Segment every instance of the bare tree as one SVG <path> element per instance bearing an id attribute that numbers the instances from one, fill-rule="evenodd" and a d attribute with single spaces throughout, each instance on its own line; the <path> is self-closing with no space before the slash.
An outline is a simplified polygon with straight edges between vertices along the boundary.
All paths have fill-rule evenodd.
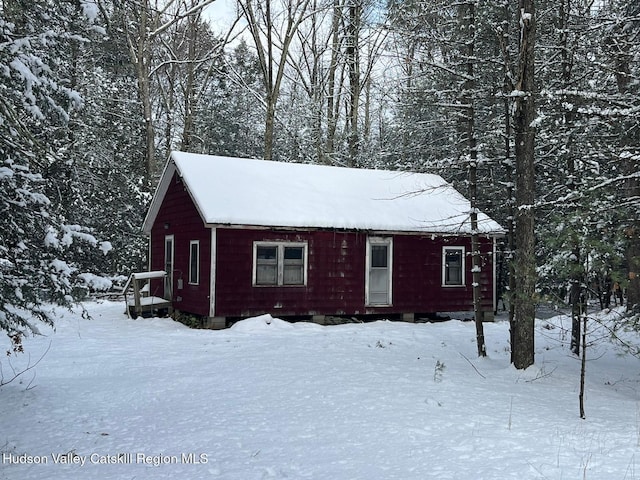
<path id="1" fill-rule="evenodd" d="M 248 28 L 255 45 L 260 66 L 266 94 L 264 105 L 266 112 L 264 142 L 264 159 L 271 160 L 273 156 L 276 108 L 280 94 L 290 48 L 300 26 L 309 16 L 308 8 L 311 0 L 285 0 L 281 3 L 270 0 L 238 0 L 248 25 Z"/>
<path id="2" fill-rule="evenodd" d="M 224 36 L 216 36 L 203 18 L 201 10 L 187 17 L 182 21 L 174 24 L 159 40 L 158 55 L 163 61 L 158 61 L 153 73 L 155 87 L 159 93 L 156 109 L 156 117 L 164 131 L 164 149 L 161 156 L 166 157 L 172 149 L 178 147 L 184 151 L 192 151 L 195 135 L 196 111 L 211 82 L 220 69 L 224 48 L 229 42 L 232 35 L 233 25 Z M 189 9 L 197 4 L 197 0 L 181 0 L 185 2 L 185 9 Z M 179 15 L 181 10 L 177 10 L 172 15 Z"/>
<path id="3" fill-rule="evenodd" d="M 377 7 L 374 3 L 363 0 L 347 0 L 346 4 L 347 8 L 345 34 L 345 57 L 349 87 L 349 95 L 346 103 L 347 153 L 347 166 L 357 166 L 362 141 L 368 137 L 371 127 L 370 123 L 372 75 L 380 55 L 380 51 L 388 35 L 387 29 L 379 28 L 370 18 Z M 361 97 L 364 91 L 364 99 Z"/>
<path id="4" fill-rule="evenodd" d="M 126 34 L 130 60 L 134 66 L 138 85 L 140 103 L 145 126 L 145 174 L 148 185 L 150 186 L 157 166 L 156 149 L 156 130 L 154 120 L 154 95 L 152 89 L 152 78 L 156 72 L 156 67 L 158 60 L 155 56 L 161 35 L 174 25 L 197 14 L 216 0 L 199 0 L 188 4 L 183 0 L 147 0 L 122 2 L 106 0 L 96 0 L 108 31 L 113 32 L 123 30 Z"/>

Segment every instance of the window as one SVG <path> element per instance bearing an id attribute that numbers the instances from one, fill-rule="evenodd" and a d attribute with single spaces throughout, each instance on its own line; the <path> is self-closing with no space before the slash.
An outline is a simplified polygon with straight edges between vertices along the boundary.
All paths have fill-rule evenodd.
<path id="1" fill-rule="evenodd" d="M 271 242 L 254 242 L 254 265 L 253 284 L 257 286 L 297 286 L 306 285 L 307 259 L 307 243 L 295 243 L 283 242 L 279 243 Z"/>
<path id="2" fill-rule="evenodd" d="M 465 251 L 464 247 L 443 247 L 443 286 L 463 286 L 465 283 Z"/>
<path id="3" fill-rule="evenodd" d="M 386 268 L 388 265 L 388 245 L 371 245 L 371 268 Z"/>
<path id="4" fill-rule="evenodd" d="M 199 268 L 200 264 L 199 245 L 199 240 L 190 241 L 189 271 L 189 284 L 193 284 L 195 285 L 199 284 Z"/>
<path id="5" fill-rule="evenodd" d="M 257 246 L 256 252 L 256 275 L 255 284 L 262 285 L 277 285 L 278 281 L 278 246 Z"/>
<path id="6" fill-rule="evenodd" d="M 366 261 L 367 267 L 365 281 L 365 300 L 367 305 L 372 306 L 390 306 L 392 303 L 392 247 L 393 243 L 391 237 L 367 237 L 367 244 Z"/>
<path id="7" fill-rule="evenodd" d="M 298 247 L 291 247 L 283 246 L 284 253 L 283 256 L 283 283 L 286 285 L 304 285 L 304 247 L 296 246 Z"/>

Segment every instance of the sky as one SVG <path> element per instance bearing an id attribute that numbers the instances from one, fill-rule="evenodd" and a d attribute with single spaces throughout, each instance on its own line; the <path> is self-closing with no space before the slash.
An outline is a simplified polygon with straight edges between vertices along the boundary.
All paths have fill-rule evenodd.
<path id="1" fill-rule="evenodd" d="M 235 0 L 217 0 L 204 10 L 204 14 L 210 21 L 215 30 L 223 30 L 231 25 L 236 16 L 235 12 L 237 3 Z"/>

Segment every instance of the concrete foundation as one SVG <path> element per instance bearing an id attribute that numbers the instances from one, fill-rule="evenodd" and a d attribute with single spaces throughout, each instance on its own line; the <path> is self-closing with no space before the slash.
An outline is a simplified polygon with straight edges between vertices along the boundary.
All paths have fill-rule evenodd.
<path id="1" fill-rule="evenodd" d="M 403 322 L 414 323 L 415 323 L 415 313 L 403 313 L 401 318 Z"/>
<path id="2" fill-rule="evenodd" d="M 326 325 L 327 324 L 325 315 L 313 315 L 312 318 L 312 322 L 322 325 Z"/>
<path id="3" fill-rule="evenodd" d="M 217 330 L 226 328 L 226 317 L 208 317 L 203 320 L 203 328 L 212 329 Z"/>

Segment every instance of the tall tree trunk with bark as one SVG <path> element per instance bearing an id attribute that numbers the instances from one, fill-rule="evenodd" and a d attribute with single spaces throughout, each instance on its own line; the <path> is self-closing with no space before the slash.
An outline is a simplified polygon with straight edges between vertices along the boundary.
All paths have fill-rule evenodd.
<path id="1" fill-rule="evenodd" d="M 516 90 L 512 94 L 515 98 L 515 117 L 514 122 L 515 134 L 516 178 L 516 226 L 515 285 L 516 289 L 514 297 L 515 304 L 513 328 L 512 360 L 515 367 L 523 370 L 534 363 L 534 334 L 536 270 L 534 246 L 534 233 L 535 170 L 534 164 L 535 128 L 532 124 L 535 118 L 534 75 L 534 52 L 536 23 L 534 0 L 519 0 L 520 41 Z"/>
<path id="2" fill-rule="evenodd" d="M 475 74 L 475 2 L 469 2 L 461 7 L 462 18 L 461 23 L 466 33 L 466 80 L 463 85 L 462 102 L 465 108 L 466 139 L 468 154 L 468 168 L 469 194 L 471 206 L 470 220 L 471 228 L 472 290 L 478 356 L 486 356 L 486 348 L 483 324 L 481 277 L 482 264 L 478 226 L 478 213 L 477 196 L 478 182 L 477 178 L 478 156 L 477 143 L 475 129 L 475 119 L 474 96 L 476 87 Z"/>
<path id="3" fill-rule="evenodd" d="M 335 151 L 335 137 L 336 133 L 339 108 L 339 101 L 338 92 L 340 91 L 342 82 L 338 78 L 338 59 L 342 41 L 340 34 L 340 26 L 342 23 L 342 10 L 339 0 L 333 0 L 332 12 L 331 35 L 331 54 L 328 74 L 327 99 L 327 129 L 324 153 L 323 157 L 326 164 L 333 164 L 332 158 Z"/>
<path id="4" fill-rule="evenodd" d="M 572 311 L 572 328 L 570 348 L 575 355 L 580 355 L 582 303 L 584 279 L 584 273 L 582 265 L 582 253 L 579 239 L 576 233 L 572 232 L 570 239 L 571 254 L 570 259 L 570 282 L 569 301 Z M 560 76 L 561 87 L 569 92 L 572 86 L 573 55 L 569 41 L 571 6 L 571 0 L 560 0 L 558 7 L 558 28 L 561 63 Z M 569 194 L 578 190 L 579 184 L 576 169 L 575 155 L 571 135 L 567 135 L 564 146 L 567 174 L 566 186 Z M 575 111 L 566 108 L 563 113 L 563 123 L 567 130 L 571 132 L 571 127 L 575 120 Z M 572 217 L 576 215 L 575 208 L 571 207 L 567 213 Z"/>
<path id="5" fill-rule="evenodd" d="M 200 21 L 200 15 L 195 15 L 187 18 L 187 35 L 188 49 L 186 69 L 186 75 L 184 91 L 184 123 L 180 148 L 184 151 L 191 151 L 192 137 L 194 134 L 194 121 L 196 105 L 196 90 L 195 83 L 197 28 Z"/>
<path id="6" fill-rule="evenodd" d="M 512 137 L 513 133 L 511 109 L 511 97 L 514 87 L 514 80 L 511 49 L 509 40 L 511 28 L 511 8 L 508 2 L 504 2 L 503 9 L 503 19 L 497 31 L 498 39 L 503 59 L 503 83 L 502 88 L 504 129 L 503 133 L 504 147 L 504 156 L 502 162 L 505 172 L 505 177 L 510 180 L 506 183 L 507 211 L 507 232 L 505 258 L 508 266 L 508 290 L 506 294 L 509 304 L 508 316 L 510 327 L 510 344 L 514 346 L 515 318 L 515 307 L 513 296 L 516 290 L 515 283 L 514 256 L 515 250 L 515 193 L 513 180 L 515 176 L 514 160 L 512 154 Z M 511 360 L 513 364 L 513 349 Z"/>
<path id="7" fill-rule="evenodd" d="M 360 71 L 359 37 L 362 8 L 361 0 L 350 0 L 349 7 L 349 14 L 347 30 L 346 57 L 349 75 L 349 90 L 350 94 L 348 108 L 348 120 L 349 132 L 348 143 L 349 147 L 348 152 L 348 166 L 353 167 L 356 165 L 360 142 L 359 125 L 359 104 L 361 88 Z"/>
<path id="8" fill-rule="evenodd" d="M 137 77 L 139 92 L 139 97 L 142 107 L 145 129 L 145 175 L 148 186 L 150 189 L 155 163 L 155 129 L 153 119 L 151 95 L 151 45 L 149 37 L 149 31 L 151 28 L 147 3 L 143 2 L 140 7 L 139 12 L 139 22 L 137 25 L 137 31 L 128 33 L 129 44 L 131 57 L 134 63 Z"/>

